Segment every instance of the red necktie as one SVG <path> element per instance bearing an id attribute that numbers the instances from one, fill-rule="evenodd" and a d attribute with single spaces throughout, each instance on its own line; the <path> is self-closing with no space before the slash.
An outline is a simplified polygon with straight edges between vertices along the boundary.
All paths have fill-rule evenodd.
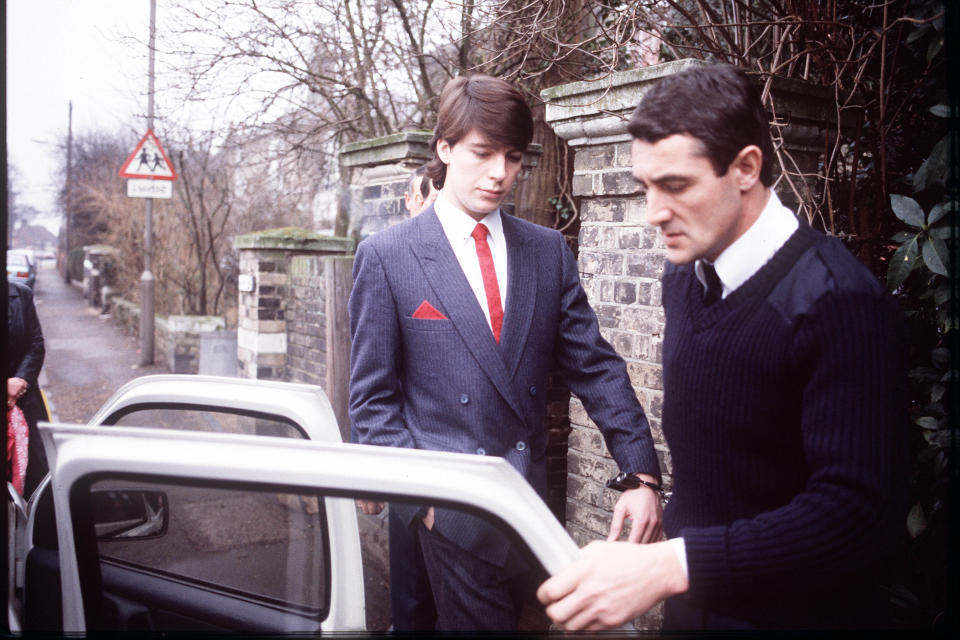
<path id="1" fill-rule="evenodd" d="M 499 343 L 503 317 L 503 313 L 499 288 L 496 272 L 491 252 L 486 239 L 488 228 L 480 222 L 475 228 L 471 235 L 474 239 L 483 281 L 494 338 Z"/>

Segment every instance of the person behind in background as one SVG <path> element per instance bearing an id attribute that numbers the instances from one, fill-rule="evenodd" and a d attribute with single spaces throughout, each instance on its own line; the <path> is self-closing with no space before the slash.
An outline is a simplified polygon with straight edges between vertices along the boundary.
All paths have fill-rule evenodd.
<path id="1" fill-rule="evenodd" d="M 435 200 L 439 192 L 434 188 L 431 180 L 425 177 L 426 171 L 426 165 L 420 165 L 411 175 L 408 184 L 407 190 L 404 194 L 405 205 L 410 216 L 413 217 L 420 213 Z"/>
<path id="2" fill-rule="evenodd" d="M 48 471 L 48 466 L 36 422 L 48 419 L 38 382 L 38 378 L 45 356 L 44 338 L 33 300 L 33 293 L 27 286 L 8 281 L 7 410 L 15 405 L 21 408 L 28 426 L 28 454 L 23 496 L 28 499 Z"/>
<path id="3" fill-rule="evenodd" d="M 553 620 L 569 629 L 616 627 L 666 598 L 663 629 L 850 628 L 888 625 L 876 579 L 905 532 L 908 451 L 904 391 L 905 324 L 896 303 L 876 277 L 837 240 L 816 231 L 782 205 L 772 189 L 774 153 L 766 117 L 755 82 L 735 67 L 721 65 L 692 69 L 659 81 L 643 98 L 630 119 L 633 174 L 646 193 L 648 222 L 661 228 L 667 258 L 662 280 L 664 318 L 662 427 L 673 459 L 673 493 L 664 513 L 665 542 L 642 546 L 603 541 L 586 546 L 577 562 L 543 584 L 537 593 Z"/>
<path id="4" fill-rule="evenodd" d="M 627 516 L 632 520 L 630 540 L 649 542 L 660 538 L 659 465 L 646 418 L 628 378 L 625 363 L 602 336 L 579 279 L 576 262 L 561 233 L 503 213 L 501 206 L 521 172 L 523 155 L 533 136 L 533 120 L 529 107 L 515 87 L 493 77 L 476 75 L 452 79 L 442 91 L 427 175 L 441 191 L 436 201 L 417 217 L 370 236 L 357 247 L 349 305 L 352 339 L 350 394 L 350 415 L 355 441 L 365 444 L 502 456 L 544 497 L 546 493 L 546 436 L 544 421 L 549 372 L 556 366 L 602 432 L 616 462 L 637 484 L 621 496 L 610 531 L 618 536 Z M 393 504 L 389 507 L 419 536 L 437 609 L 439 630 L 510 630 L 516 628 L 523 602 L 533 600 L 535 586 L 519 551 L 493 525 L 470 513 L 442 507 Z"/>

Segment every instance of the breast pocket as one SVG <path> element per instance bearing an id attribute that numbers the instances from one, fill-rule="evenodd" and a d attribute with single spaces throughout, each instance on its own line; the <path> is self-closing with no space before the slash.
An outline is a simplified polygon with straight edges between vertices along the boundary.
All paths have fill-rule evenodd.
<path id="1" fill-rule="evenodd" d="M 446 319 L 426 319 L 402 317 L 402 325 L 405 330 L 421 332 L 433 332 L 454 331 L 453 321 Z"/>

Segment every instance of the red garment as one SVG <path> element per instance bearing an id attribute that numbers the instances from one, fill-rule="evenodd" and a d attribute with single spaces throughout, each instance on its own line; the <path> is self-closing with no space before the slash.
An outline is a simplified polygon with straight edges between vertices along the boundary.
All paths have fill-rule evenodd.
<path id="1" fill-rule="evenodd" d="M 7 445 L 8 477 L 19 494 L 23 496 L 25 477 L 28 459 L 29 432 L 27 423 L 23 413 L 19 406 L 15 406 L 8 410 Z"/>

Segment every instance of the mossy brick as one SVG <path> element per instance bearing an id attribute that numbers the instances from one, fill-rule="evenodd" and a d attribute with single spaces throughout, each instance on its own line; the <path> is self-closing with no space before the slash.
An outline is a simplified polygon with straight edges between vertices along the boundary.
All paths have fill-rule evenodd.
<path id="1" fill-rule="evenodd" d="M 609 530 L 612 514 L 609 512 L 594 506 L 576 502 L 568 501 L 566 512 L 568 522 L 574 522 L 578 524 L 589 531 L 605 537 Z"/>
<path id="2" fill-rule="evenodd" d="M 571 189 L 574 196 L 589 196 L 594 195 L 594 183 L 593 174 L 583 173 L 575 173 L 572 180 Z"/>
<path id="3" fill-rule="evenodd" d="M 615 159 L 615 151 L 612 145 L 595 145 L 583 147 L 577 150 L 574 157 L 574 171 L 590 171 L 607 169 L 614 165 Z"/>
<path id="4" fill-rule="evenodd" d="M 581 212 L 584 223 L 593 222 L 622 223 L 625 218 L 626 204 L 622 199 L 600 198 L 586 200 L 581 206 Z"/>
<path id="5" fill-rule="evenodd" d="M 662 366 L 658 364 L 632 362 L 628 362 L 627 367 L 628 375 L 634 388 L 639 388 L 663 391 L 662 376 Z"/>
<path id="6" fill-rule="evenodd" d="M 640 248 L 643 236 L 641 232 L 633 228 L 621 228 L 617 230 L 617 239 L 616 248 L 623 250 L 636 249 Z"/>
<path id="7" fill-rule="evenodd" d="M 611 170 L 603 173 L 601 180 L 601 189 L 600 194 L 605 195 L 634 195 L 640 191 L 640 187 L 631 172 L 626 170 L 619 170 L 615 171 Z"/>
<path id="8" fill-rule="evenodd" d="M 631 276 L 655 279 L 659 279 L 662 275 L 664 263 L 664 257 L 658 253 L 641 252 L 636 252 L 628 253 L 624 260 L 626 275 Z"/>
<path id="9" fill-rule="evenodd" d="M 633 282 L 620 280 L 616 282 L 614 288 L 614 300 L 621 304 L 631 304 L 637 300 L 637 285 Z"/>
<path id="10" fill-rule="evenodd" d="M 570 450 L 575 450 L 600 456 L 607 456 L 608 454 L 604 440 L 602 435 L 598 429 L 594 427 L 587 427 L 576 425 L 572 425 L 568 438 L 568 445 Z"/>

